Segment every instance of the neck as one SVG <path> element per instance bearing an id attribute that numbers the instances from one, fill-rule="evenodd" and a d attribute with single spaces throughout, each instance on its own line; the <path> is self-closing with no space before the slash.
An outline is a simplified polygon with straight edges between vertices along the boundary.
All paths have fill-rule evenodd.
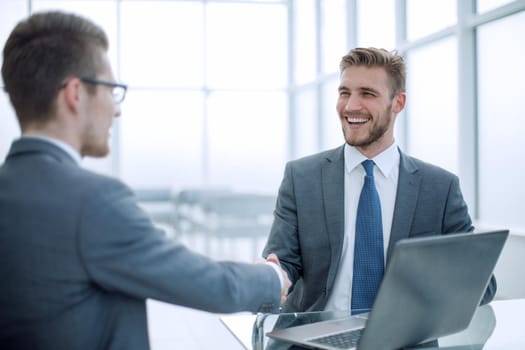
<path id="1" fill-rule="evenodd" d="M 375 157 L 387 149 L 394 144 L 394 138 L 391 138 L 389 142 L 379 143 L 375 142 L 366 146 L 360 146 L 356 147 L 359 152 L 369 159 L 371 159 Z"/>
<path id="2" fill-rule="evenodd" d="M 60 126 L 55 123 L 50 122 L 43 125 L 26 125 L 22 130 L 22 134 L 28 136 L 40 136 L 52 138 L 68 144 L 78 152 L 80 152 L 80 144 L 77 137 L 75 137 L 75 133 L 66 128 Z"/>

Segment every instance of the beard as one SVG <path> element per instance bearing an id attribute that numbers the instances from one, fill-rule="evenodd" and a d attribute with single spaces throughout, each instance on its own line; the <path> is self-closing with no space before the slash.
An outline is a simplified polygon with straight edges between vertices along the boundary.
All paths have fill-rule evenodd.
<path id="1" fill-rule="evenodd" d="M 107 142 L 106 143 L 90 144 L 84 146 L 82 150 L 82 156 L 87 156 L 97 158 L 102 158 L 108 155 L 109 153 L 109 146 Z"/>
<path id="2" fill-rule="evenodd" d="M 88 156 L 96 158 L 103 158 L 109 154 L 109 138 L 107 133 L 102 133 L 100 128 L 95 128 L 94 124 L 91 124 L 84 133 L 83 142 L 81 149 L 82 156 Z"/>
<path id="3" fill-rule="evenodd" d="M 363 139 L 352 138 L 351 135 L 347 135 L 347 131 L 344 127 L 342 128 L 346 143 L 351 146 L 358 147 L 366 147 L 376 142 L 381 139 L 390 128 L 393 121 L 393 118 L 391 112 L 391 104 L 386 109 L 375 118 L 375 122 L 372 126 L 367 137 Z"/>

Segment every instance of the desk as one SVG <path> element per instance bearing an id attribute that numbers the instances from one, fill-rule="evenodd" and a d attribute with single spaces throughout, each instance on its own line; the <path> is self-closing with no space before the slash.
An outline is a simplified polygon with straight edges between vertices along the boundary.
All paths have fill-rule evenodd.
<path id="1" fill-rule="evenodd" d="M 472 321 L 466 330 L 439 339 L 439 347 L 433 346 L 419 347 L 424 349 L 473 350 L 477 349 L 492 350 L 525 350 L 525 299 L 495 301 L 478 309 Z M 221 320 L 229 329 L 231 333 L 243 343 L 247 349 L 260 350 L 282 350 L 303 349 L 283 342 L 270 341 L 264 334 L 273 329 L 278 317 L 285 320 L 297 320 L 306 322 L 341 317 L 340 313 L 319 312 L 315 313 L 303 313 L 272 315 L 250 315 L 246 314 L 221 316 Z"/>

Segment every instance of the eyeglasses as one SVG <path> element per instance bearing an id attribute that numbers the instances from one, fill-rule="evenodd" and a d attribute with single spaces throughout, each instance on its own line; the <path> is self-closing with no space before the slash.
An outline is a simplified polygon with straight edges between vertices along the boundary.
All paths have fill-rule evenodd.
<path id="1" fill-rule="evenodd" d="M 120 104 L 124 99 L 126 94 L 127 89 L 127 85 L 106 81 L 88 78 L 87 77 L 83 77 L 79 79 L 81 80 L 81 81 L 89 84 L 106 86 L 112 88 L 112 94 L 114 101 L 116 104 Z"/>

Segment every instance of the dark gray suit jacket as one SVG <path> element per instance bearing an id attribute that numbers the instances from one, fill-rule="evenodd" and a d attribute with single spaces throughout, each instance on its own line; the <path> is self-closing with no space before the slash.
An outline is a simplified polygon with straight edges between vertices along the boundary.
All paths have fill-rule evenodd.
<path id="1" fill-rule="evenodd" d="M 276 253 L 288 274 L 294 286 L 283 308 L 283 312 L 294 312 L 323 310 L 332 291 L 341 258 L 344 233 L 344 146 L 290 162 L 286 166 L 284 177 L 280 188 L 271 232 L 263 254 Z M 387 253 L 387 263 L 395 242 L 403 238 L 472 231 L 474 229 L 465 203 L 460 190 L 458 177 L 442 169 L 408 156 L 401 152 L 398 185 L 389 245 Z M 496 283 L 493 277 L 482 302 L 486 303 L 493 299 L 496 289 Z"/>
<path id="2" fill-rule="evenodd" d="M 48 142 L 34 139 L 22 139 L 14 142 L 4 164 L 0 168 L 0 349 L 149 349 L 145 300 L 151 298 L 188 307 L 222 313 L 242 311 L 277 311 L 280 303 L 280 281 L 272 267 L 262 264 L 257 265 L 214 261 L 192 252 L 154 227 L 146 213 L 138 207 L 132 191 L 119 181 L 87 171 L 78 166 L 63 150 Z"/>

